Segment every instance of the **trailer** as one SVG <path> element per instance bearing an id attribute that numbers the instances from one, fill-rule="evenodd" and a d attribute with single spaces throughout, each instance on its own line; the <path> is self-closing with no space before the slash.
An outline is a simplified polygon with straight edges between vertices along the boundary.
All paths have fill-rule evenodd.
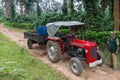
<path id="1" fill-rule="evenodd" d="M 46 27 L 44 26 L 37 26 L 36 29 L 36 31 L 32 32 L 24 32 L 24 38 L 29 39 L 27 41 L 27 45 L 29 49 L 32 49 L 34 43 L 35 45 L 36 43 L 39 44 L 46 44 L 46 40 L 48 36 Z"/>

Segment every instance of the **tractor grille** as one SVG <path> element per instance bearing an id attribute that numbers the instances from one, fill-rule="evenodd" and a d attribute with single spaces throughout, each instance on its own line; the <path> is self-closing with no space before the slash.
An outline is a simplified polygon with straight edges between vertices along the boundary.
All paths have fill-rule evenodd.
<path id="1" fill-rule="evenodd" d="M 90 57 L 92 58 L 96 57 L 96 53 L 97 47 L 92 47 L 91 50 Z"/>

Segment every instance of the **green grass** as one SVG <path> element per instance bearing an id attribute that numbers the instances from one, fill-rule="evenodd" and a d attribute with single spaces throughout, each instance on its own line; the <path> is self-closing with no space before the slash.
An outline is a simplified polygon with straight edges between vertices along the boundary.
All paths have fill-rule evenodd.
<path id="1" fill-rule="evenodd" d="M 105 59 L 105 63 L 109 65 L 110 65 L 110 52 L 109 54 L 108 50 L 104 50 L 103 53 L 104 51 Z M 119 70 L 120 68 L 120 51 L 117 56 L 117 66 Z"/>
<path id="2" fill-rule="evenodd" d="M 66 80 L 66 78 L 58 72 L 54 70 L 48 65 L 47 65 L 36 59 L 32 56 L 25 50 L 21 47 L 18 47 L 15 43 L 15 42 L 10 41 L 10 39 L 1 33 L 0 34 L 0 80 Z"/>
<path id="3" fill-rule="evenodd" d="M 34 31 L 28 28 L 29 29 L 27 29 L 14 27 L 10 25 L 9 25 L 5 23 L 7 22 L 3 23 L 4 24 L 6 28 L 19 32 L 23 32 L 32 31 Z"/>

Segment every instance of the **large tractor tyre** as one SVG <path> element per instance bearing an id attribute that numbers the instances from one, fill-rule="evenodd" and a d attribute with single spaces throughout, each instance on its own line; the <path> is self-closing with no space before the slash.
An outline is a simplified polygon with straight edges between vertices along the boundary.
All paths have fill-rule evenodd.
<path id="1" fill-rule="evenodd" d="M 83 69 L 82 64 L 81 62 L 78 58 L 74 57 L 70 59 L 70 68 L 73 74 L 75 74 L 77 76 L 81 75 L 82 71 L 82 67 Z"/>
<path id="2" fill-rule="evenodd" d="M 98 60 L 102 59 L 102 63 L 97 66 L 102 66 L 105 62 L 104 54 L 101 52 L 103 51 L 97 50 L 98 55 L 97 58 Z"/>
<path id="3" fill-rule="evenodd" d="M 54 63 L 58 62 L 60 58 L 61 50 L 60 46 L 59 46 L 58 42 L 52 41 L 48 41 L 47 44 L 46 48 L 48 55 L 49 60 Z"/>
<path id="4" fill-rule="evenodd" d="M 28 48 L 31 49 L 32 49 L 33 46 L 32 43 L 33 45 L 32 41 L 33 40 L 28 39 L 27 44 Z"/>

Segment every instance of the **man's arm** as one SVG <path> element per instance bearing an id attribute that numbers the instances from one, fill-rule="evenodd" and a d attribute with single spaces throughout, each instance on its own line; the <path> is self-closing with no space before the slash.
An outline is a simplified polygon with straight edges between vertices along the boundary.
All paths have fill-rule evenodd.
<path id="1" fill-rule="evenodd" d="M 109 39 L 108 39 L 106 45 L 108 50 L 109 46 Z"/>
<path id="2" fill-rule="evenodd" d="M 119 48 L 119 39 L 116 39 L 117 47 L 116 54 L 118 54 Z"/>

